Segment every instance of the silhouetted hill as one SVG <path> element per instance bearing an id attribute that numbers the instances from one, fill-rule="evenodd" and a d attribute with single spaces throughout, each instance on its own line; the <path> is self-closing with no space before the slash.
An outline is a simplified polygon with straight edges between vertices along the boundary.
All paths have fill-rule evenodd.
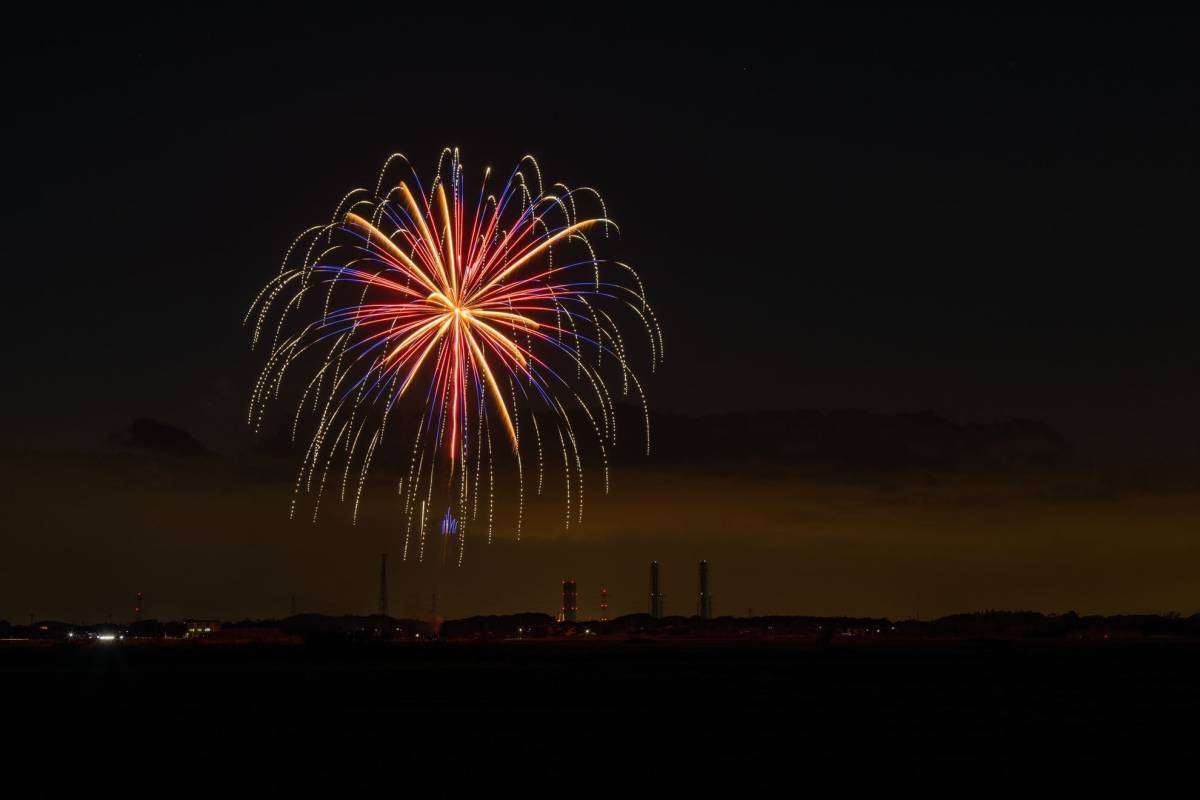
<path id="1" fill-rule="evenodd" d="M 554 618 L 542 613 L 528 612 L 509 615 L 482 615 L 444 622 L 440 629 L 440 635 L 445 638 L 480 638 L 513 637 L 530 630 L 544 630 L 554 622 Z"/>

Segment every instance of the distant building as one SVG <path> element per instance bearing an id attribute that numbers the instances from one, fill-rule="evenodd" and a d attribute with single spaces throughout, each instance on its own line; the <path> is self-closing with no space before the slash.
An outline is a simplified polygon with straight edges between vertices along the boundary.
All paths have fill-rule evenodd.
<path id="1" fill-rule="evenodd" d="M 567 622 L 575 622 L 577 619 L 577 588 L 575 580 L 565 580 L 562 584 L 562 606 L 560 611 L 559 620 Z"/>
<path id="2" fill-rule="evenodd" d="M 188 619 L 186 625 L 185 638 L 201 638 L 208 636 L 221 630 L 221 623 L 217 620 L 204 620 Z"/>
<path id="3" fill-rule="evenodd" d="M 608 622 L 608 610 L 609 606 L 608 601 L 608 592 L 607 588 L 602 588 L 600 597 L 599 616 L 599 622 Z"/>
<path id="4" fill-rule="evenodd" d="M 660 582 L 659 563 L 653 560 L 650 564 L 649 614 L 652 618 L 659 619 L 663 618 L 663 602 L 664 598 L 660 588 Z"/>
<path id="5" fill-rule="evenodd" d="M 712 618 L 712 596 L 709 589 L 709 575 L 708 562 L 705 560 L 700 560 L 699 566 L 698 615 L 700 619 L 707 620 Z"/>

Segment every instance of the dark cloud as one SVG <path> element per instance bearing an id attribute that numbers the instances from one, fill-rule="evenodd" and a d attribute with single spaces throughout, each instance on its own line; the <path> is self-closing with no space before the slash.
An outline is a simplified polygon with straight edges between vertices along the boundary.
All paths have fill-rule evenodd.
<path id="1" fill-rule="evenodd" d="M 189 458 L 214 457 L 215 453 L 203 445 L 187 432 L 179 428 L 152 419 L 138 418 L 126 427 L 111 434 L 106 438 L 106 445 L 114 451 L 147 453 Z"/>

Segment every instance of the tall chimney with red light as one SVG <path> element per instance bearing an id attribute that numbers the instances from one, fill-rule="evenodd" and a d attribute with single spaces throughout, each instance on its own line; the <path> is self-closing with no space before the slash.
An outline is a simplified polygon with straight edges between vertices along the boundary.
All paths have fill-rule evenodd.
<path id="1" fill-rule="evenodd" d="M 565 580 L 562 584 L 562 605 L 560 613 L 560 620 L 566 622 L 576 622 L 578 609 L 577 606 L 577 586 L 575 580 Z"/>

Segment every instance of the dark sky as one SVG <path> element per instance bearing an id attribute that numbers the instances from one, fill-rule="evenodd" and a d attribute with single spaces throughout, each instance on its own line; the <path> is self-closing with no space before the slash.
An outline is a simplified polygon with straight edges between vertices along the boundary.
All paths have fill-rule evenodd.
<path id="1" fill-rule="evenodd" d="M 656 409 L 693 414 L 740 410 L 857 408 L 885 414 L 930 410 L 962 424 L 1028 418 L 1046 422 L 1097 462 L 1190 473 L 1198 464 L 1195 260 L 1200 113 L 1194 18 L 965 15 L 868 9 L 659 18 L 616 6 L 564 18 L 561 5 L 522 17 L 413 17 L 391 3 L 384 12 L 350 6 L 308 18 L 293 9 L 157 9 L 14 19 L 4 34 L 6 193 L 6 434 L 13 452 L 88 448 L 135 417 L 163 419 L 220 448 L 244 403 L 255 366 L 240 316 L 296 232 L 325 217 L 348 188 L 371 182 L 387 153 L 399 150 L 429 169 L 443 144 L 461 147 L 468 164 L 505 166 L 531 151 L 553 179 L 599 187 L 622 230 L 621 257 L 639 266 L 667 333 L 667 366 L 648 383 Z M 888 597 L 883 613 L 910 605 Z M 12 521 L 29 525 L 20 504 Z"/>

